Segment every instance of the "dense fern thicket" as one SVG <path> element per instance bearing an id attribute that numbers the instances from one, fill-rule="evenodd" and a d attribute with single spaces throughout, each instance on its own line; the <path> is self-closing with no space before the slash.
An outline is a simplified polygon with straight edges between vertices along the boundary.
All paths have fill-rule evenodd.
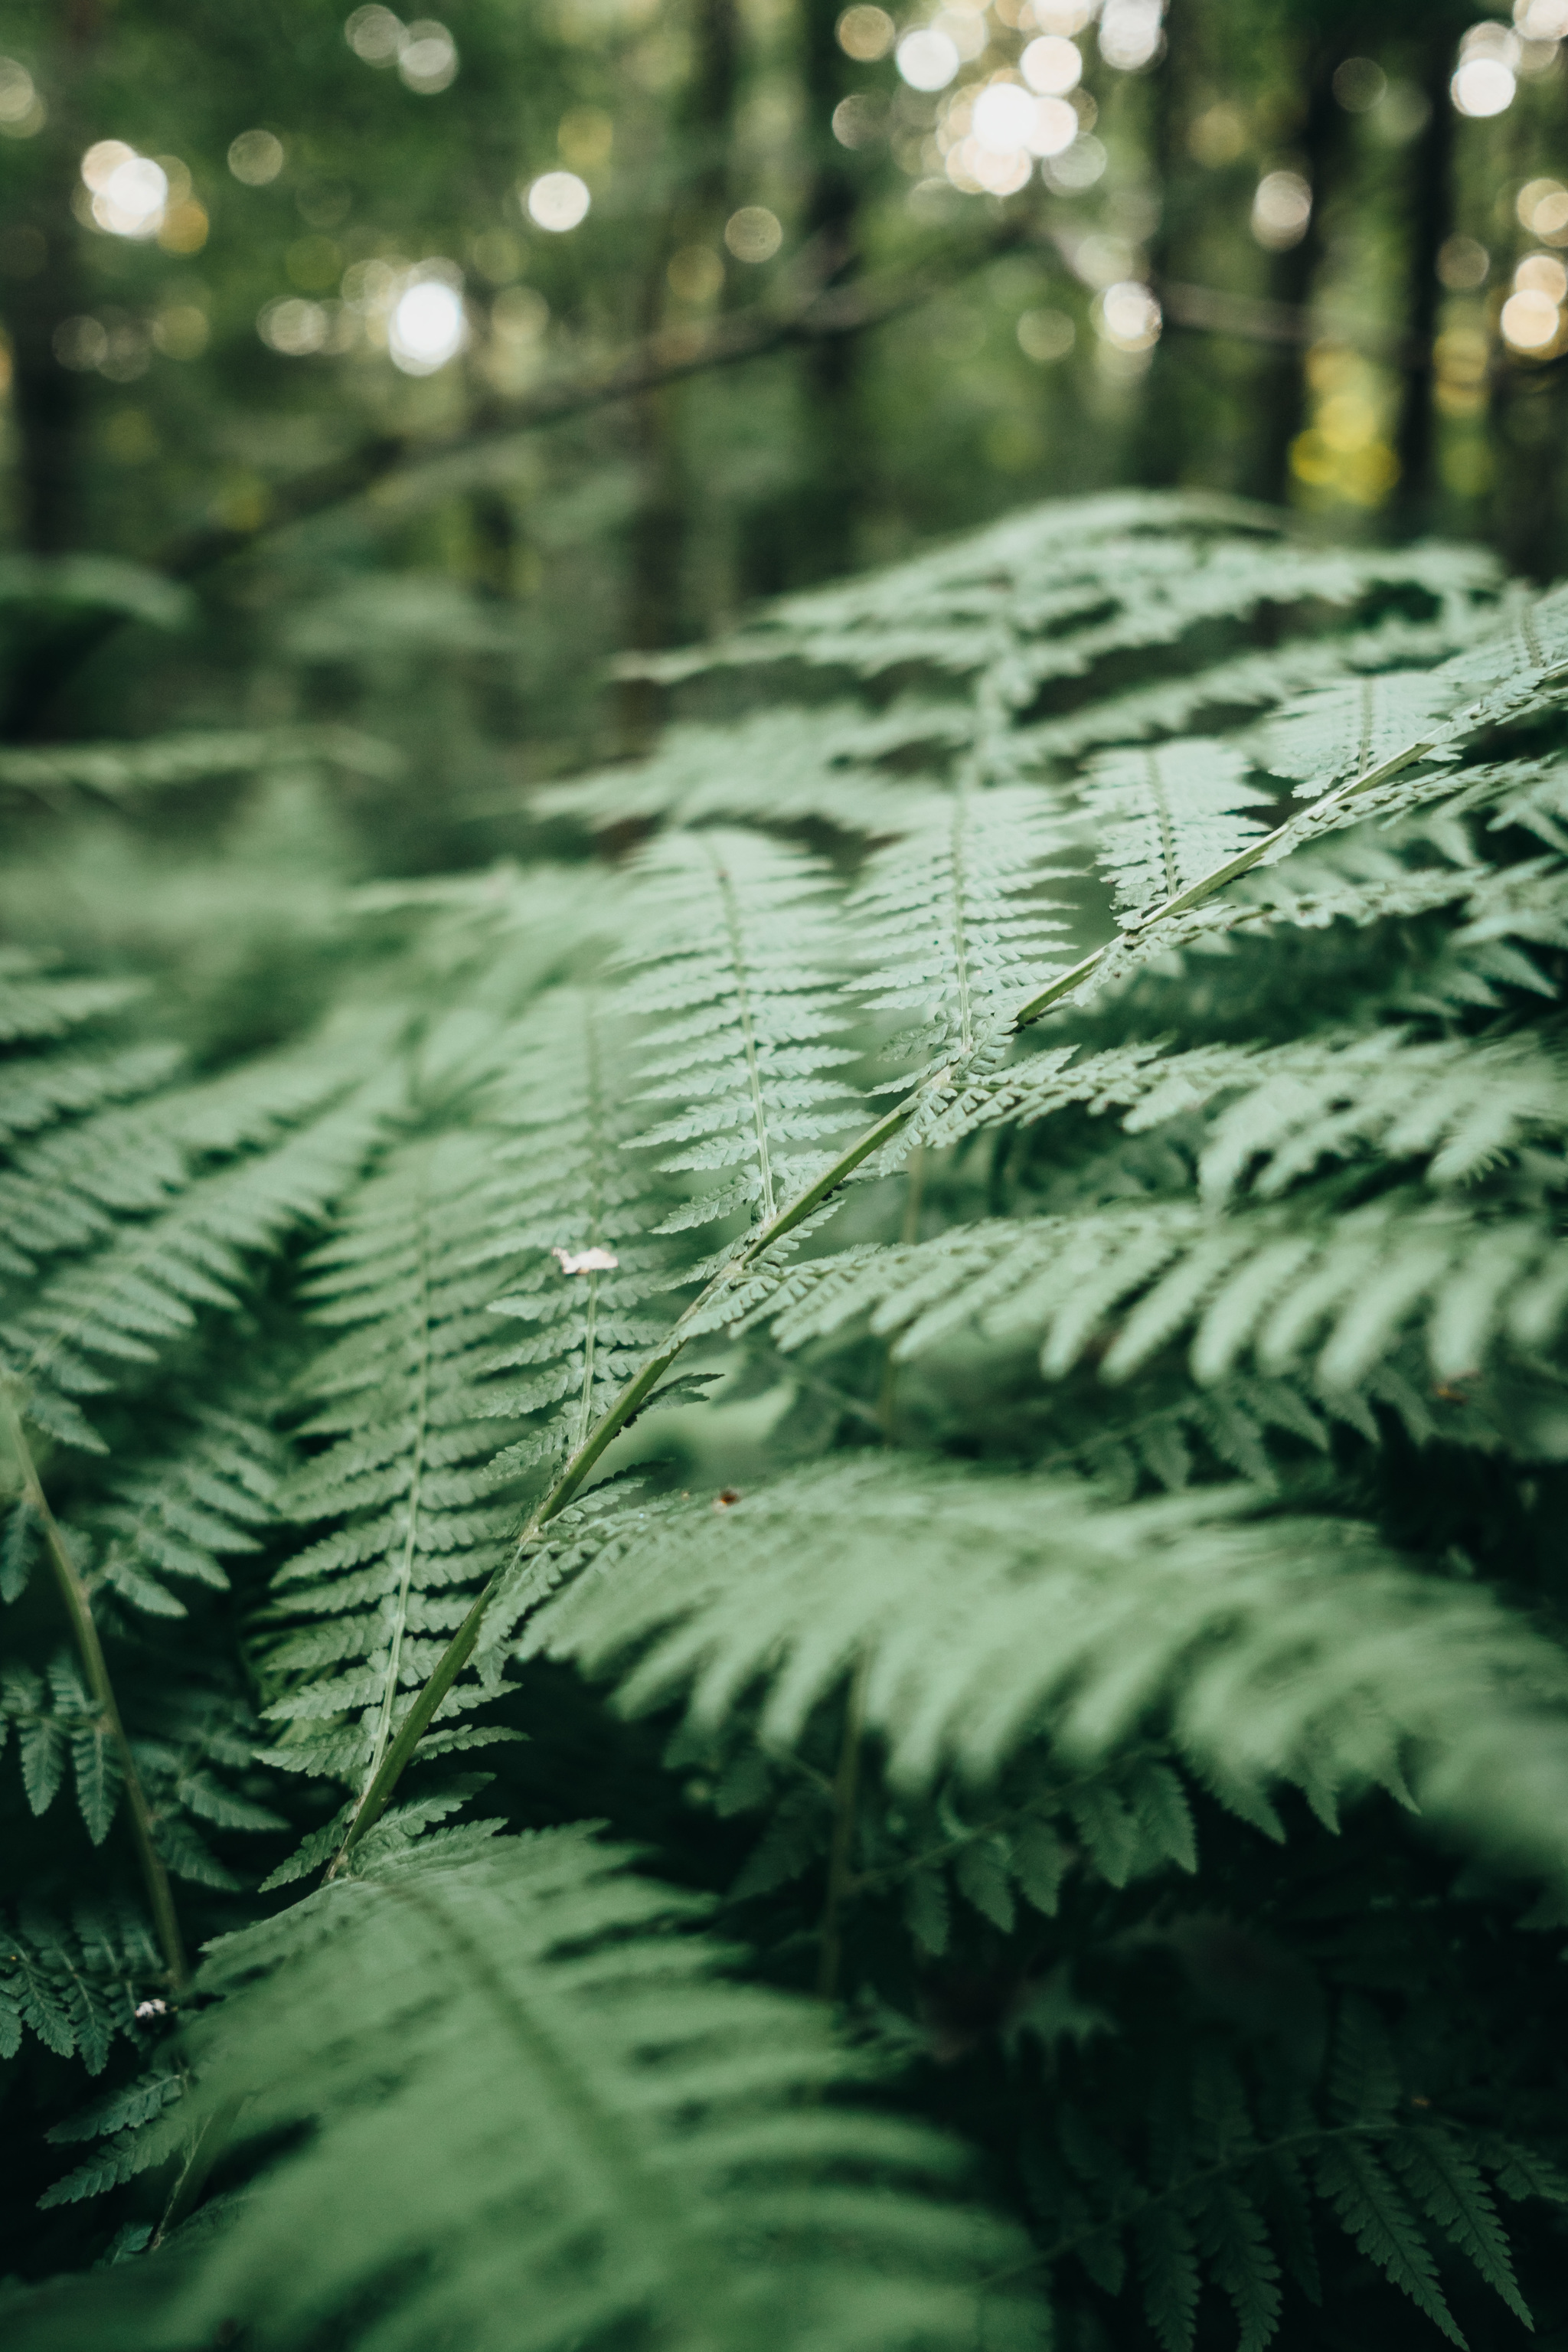
<path id="1" fill-rule="evenodd" d="M 1567 2340 L 1562 1980 L 1568 1913 L 1563 982 L 1568 942 L 1568 596 L 1526 594 L 1472 551 L 1326 549 L 1243 507 L 1131 495 L 1037 510 L 887 572 L 773 606 L 721 643 L 650 660 L 670 721 L 647 759 L 557 785 L 532 805 L 555 861 L 356 890 L 335 909 L 332 1001 L 260 1055 L 182 1054 L 164 982 L 14 954 L 0 973 L 5 1507 L 4 1538 L 5 2340 L 20 2348 L 778 2347 L 1353 2349 Z"/>

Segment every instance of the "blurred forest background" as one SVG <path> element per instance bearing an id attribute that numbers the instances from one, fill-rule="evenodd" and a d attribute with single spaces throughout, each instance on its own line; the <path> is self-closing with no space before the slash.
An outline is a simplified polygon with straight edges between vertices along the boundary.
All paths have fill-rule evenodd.
<path id="1" fill-rule="evenodd" d="M 1531 575 L 1556 572 L 1568 516 L 1563 434 L 1568 309 L 1568 0 L 1529 0 L 1483 16 L 1462 0 L 956 0 L 910 15 L 826 0 L 445 0 L 439 22 L 303 0 L 11 0 L 0 20 L 0 785 L 15 823 L 0 919 L 14 939 L 157 955 L 160 925 L 181 929 L 192 1003 L 265 931 L 268 988 L 243 1020 L 286 1028 L 310 991 L 310 955 L 279 956 L 279 925 L 331 957 L 328 881 L 479 864 L 526 844 L 531 786 L 646 742 L 668 692 L 615 656 L 689 643 L 762 597 L 892 557 L 1026 501 L 1125 483 L 1177 484 L 1289 505 L 1305 530 L 1343 539 L 1436 533 L 1484 541 Z M 199 908 L 211 939 L 193 977 L 187 936 Z M 266 916 L 244 893 L 267 867 Z"/>

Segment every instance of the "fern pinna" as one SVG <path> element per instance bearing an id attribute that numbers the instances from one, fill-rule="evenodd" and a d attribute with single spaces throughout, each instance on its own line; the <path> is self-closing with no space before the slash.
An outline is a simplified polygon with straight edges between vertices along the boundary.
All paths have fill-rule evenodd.
<path id="1" fill-rule="evenodd" d="M 1563 2327 L 1563 2053 L 1553 2018 L 1568 1892 L 1568 1670 L 1561 1628 L 1568 1249 L 1562 1219 L 1568 604 L 1506 584 L 1470 551 L 1316 549 L 1252 509 L 1130 495 L 1032 512 L 883 573 L 775 605 L 719 644 L 651 660 L 671 721 L 647 757 L 532 795 L 513 867 L 359 891 L 342 920 L 364 944 L 321 1024 L 255 1060 L 189 1072 L 122 975 L 5 970 L 6 1349 L 9 1793 L 21 1857 L 0 1956 L 0 2024 L 27 2126 L 15 2165 L 46 2234 L 19 2240 L 6 2325 L 18 2346 L 501 2346 L 1065 2344 L 1090 2347 L 1500 2346 Z M 81 1842 L 32 1832 L 70 1774 Z"/>

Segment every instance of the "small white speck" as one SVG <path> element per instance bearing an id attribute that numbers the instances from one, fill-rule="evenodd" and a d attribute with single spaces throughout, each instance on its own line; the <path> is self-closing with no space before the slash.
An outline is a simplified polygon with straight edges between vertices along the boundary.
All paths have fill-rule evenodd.
<path id="1" fill-rule="evenodd" d="M 614 1254 L 596 1246 L 576 1253 L 556 1245 L 551 1252 L 559 1261 L 563 1274 L 570 1276 L 584 1273 L 616 1269 L 620 1262 Z"/>

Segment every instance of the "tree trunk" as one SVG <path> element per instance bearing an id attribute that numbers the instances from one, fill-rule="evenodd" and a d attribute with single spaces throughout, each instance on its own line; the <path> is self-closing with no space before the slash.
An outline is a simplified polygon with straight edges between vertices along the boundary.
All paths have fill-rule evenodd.
<path id="1" fill-rule="evenodd" d="M 1426 32 L 1419 80 L 1432 110 L 1415 149 L 1408 186 L 1410 215 L 1408 332 L 1411 345 L 1394 445 L 1401 468 L 1400 509 L 1409 530 L 1417 532 L 1428 527 L 1436 493 L 1434 471 L 1436 433 L 1434 349 L 1441 297 L 1437 257 L 1453 227 L 1452 167 L 1455 117 L 1447 86 L 1454 46 L 1447 26 L 1440 24 Z"/>

